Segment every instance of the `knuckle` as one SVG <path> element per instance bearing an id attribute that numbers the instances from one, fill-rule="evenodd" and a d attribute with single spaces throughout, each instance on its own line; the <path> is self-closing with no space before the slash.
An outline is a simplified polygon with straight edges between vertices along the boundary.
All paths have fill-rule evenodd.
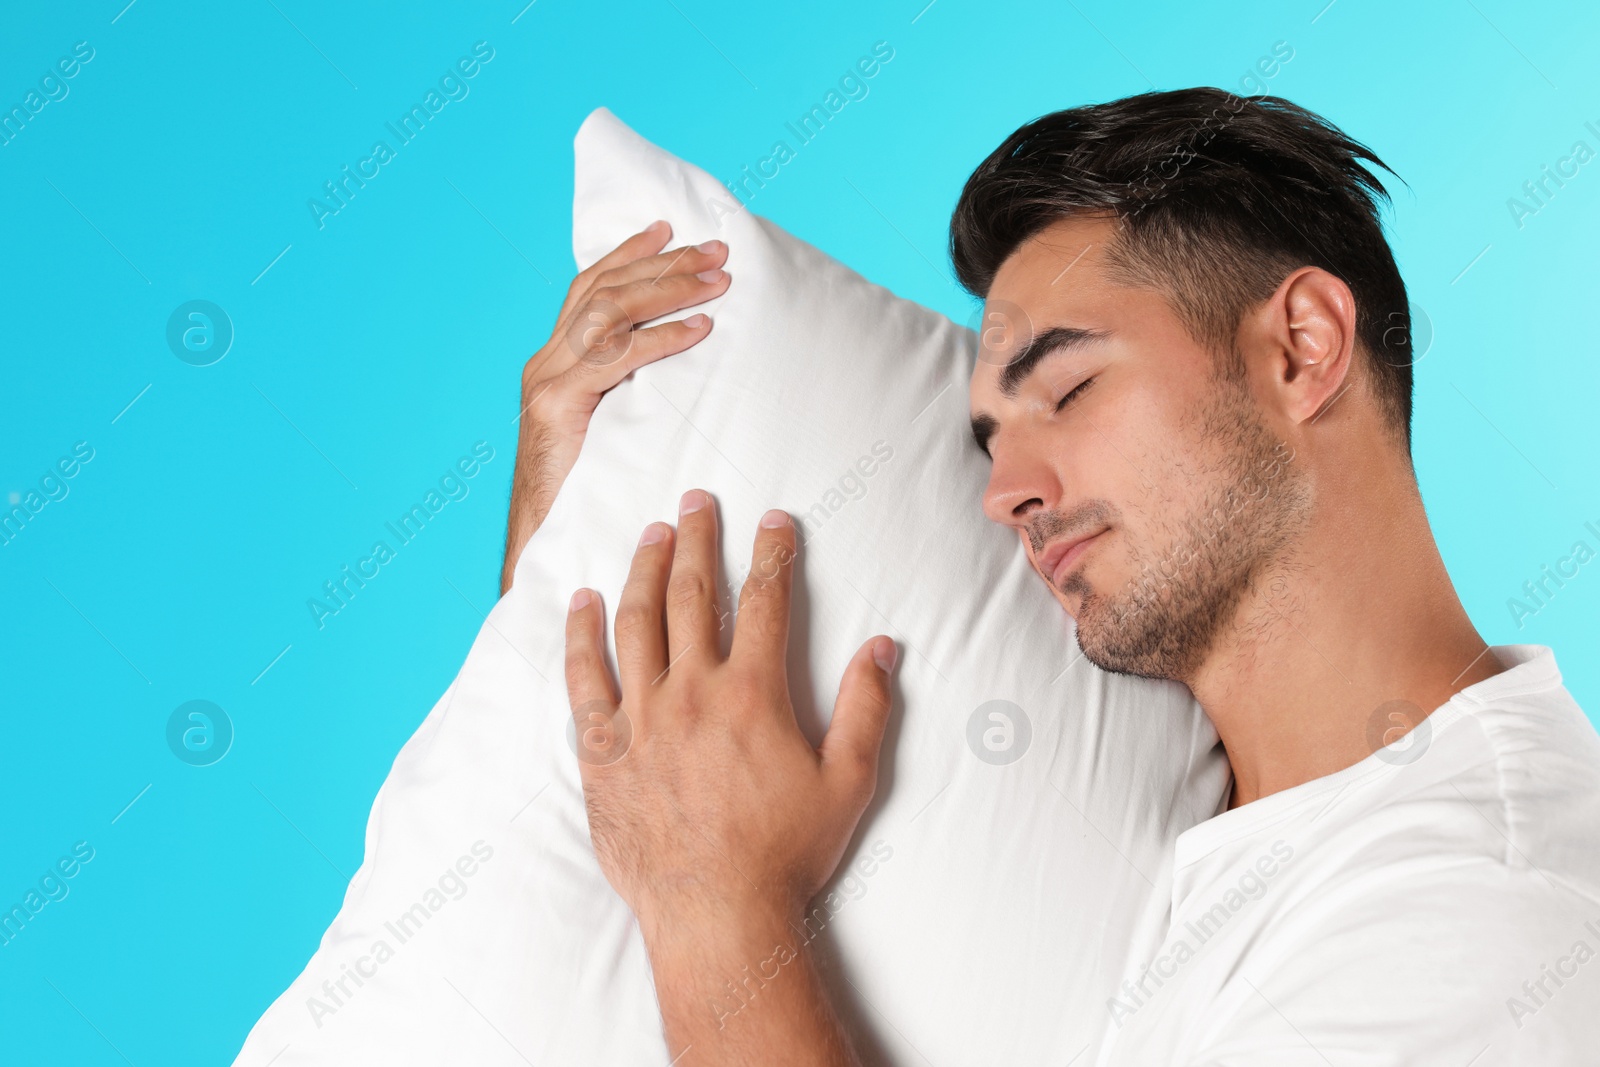
<path id="1" fill-rule="evenodd" d="M 856 806 L 865 808 L 875 794 L 877 782 L 877 761 L 872 755 L 853 745 L 842 757 L 844 784 L 846 794 Z"/>
<path id="2" fill-rule="evenodd" d="M 877 765 L 875 759 L 862 755 L 856 757 L 858 769 L 853 782 L 856 801 L 859 807 L 865 808 L 875 795 L 877 783 Z"/>
<path id="3" fill-rule="evenodd" d="M 668 604 L 676 610 L 698 609 L 710 600 L 711 585 L 704 575 L 692 571 L 674 575 L 668 585 Z"/>
<path id="4" fill-rule="evenodd" d="M 659 622 L 647 605 L 639 603 L 624 603 L 618 607 L 615 623 L 616 633 L 620 641 L 634 642 L 649 635 Z"/>
<path id="5" fill-rule="evenodd" d="M 750 666 L 738 667 L 731 664 L 721 687 L 721 694 L 726 705 L 732 713 L 738 714 L 746 710 L 766 707 L 770 699 L 771 687 L 761 670 Z"/>
<path id="6" fill-rule="evenodd" d="M 673 279 L 675 294 L 683 298 L 697 297 L 702 300 L 706 298 L 701 295 L 706 288 L 717 283 L 703 281 L 694 273 L 685 273 L 678 275 Z"/>
<path id="7" fill-rule="evenodd" d="M 536 427 L 541 427 L 554 415 L 561 410 L 565 396 L 570 390 L 570 381 L 566 375 L 562 375 L 541 384 L 538 392 L 525 404 L 525 414 L 531 417 L 532 424 Z M 536 431 L 541 438 L 545 436 L 544 431 Z"/>

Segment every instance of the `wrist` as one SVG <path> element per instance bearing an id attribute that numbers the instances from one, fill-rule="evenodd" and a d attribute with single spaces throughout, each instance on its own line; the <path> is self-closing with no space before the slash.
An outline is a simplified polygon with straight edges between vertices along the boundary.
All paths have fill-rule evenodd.
<path id="1" fill-rule="evenodd" d="M 700 912 L 697 916 L 680 912 L 653 921 L 645 939 L 658 999 L 668 1032 L 682 1042 L 709 1046 L 723 1043 L 749 1028 L 744 1023 L 770 1022 L 774 1006 L 815 985 L 814 966 L 802 929 L 778 908 L 741 908 L 720 913 Z M 758 1005 L 767 1005 L 763 1010 L 747 1011 Z"/>
<path id="2" fill-rule="evenodd" d="M 739 967 L 771 954 L 778 943 L 788 943 L 794 951 L 799 951 L 805 939 L 800 933 L 803 908 L 753 894 L 710 901 L 702 899 L 639 912 L 640 930 L 652 961 L 666 968 Z"/>

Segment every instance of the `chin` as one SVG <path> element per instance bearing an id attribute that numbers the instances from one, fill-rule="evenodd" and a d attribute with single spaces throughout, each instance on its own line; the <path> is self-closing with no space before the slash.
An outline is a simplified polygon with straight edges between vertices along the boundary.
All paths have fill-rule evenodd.
<path id="1" fill-rule="evenodd" d="M 1124 606 L 1092 592 L 1087 592 L 1077 598 L 1079 605 L 1073 616 L 1076 624 L 1076 639 L 1085 659 L 1096 667 L 1108 672 L 1137 677 L 1177 681 L 1178 677 L 1158 636 L 1147 628 L 1138 627 Z"/>
<path id="2" fill-rule="evenodd" d="M 1085 614 L 1091 612 L 1096 603 L 1101 600 L 1085 576 L 1083 568 L 1079 568 L 1068 576 L 1059 587 L 1048 581 L 1046 583 L 1057 600 L 1081 628 Z"/>
<path id="3" fill-rule="evenodd" d="M 1065 592 L 1041 575 L 1041 579 L 1052 596 L 1063 609 L 1068 616 L 1077 621 L 1080 613 L 1083 600 L 1082 596 Z"/>

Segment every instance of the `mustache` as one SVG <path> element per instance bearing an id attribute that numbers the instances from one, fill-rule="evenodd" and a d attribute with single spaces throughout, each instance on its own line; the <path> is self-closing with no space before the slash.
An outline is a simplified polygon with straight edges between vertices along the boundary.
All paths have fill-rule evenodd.
<path id="1" fill-rule="evenodd" d="M 1111 520 L 1115 517 L 1115 510 L 1104 501 L 1091 501 L 1079 505 L 1065 513 L 1052 510 L 1040 512 L 1031 519 L 1025 531 L 1033 553 L 1036 557 L 1049 542 L 1065 535 L 1074 535 L 1111 524 Z"/>

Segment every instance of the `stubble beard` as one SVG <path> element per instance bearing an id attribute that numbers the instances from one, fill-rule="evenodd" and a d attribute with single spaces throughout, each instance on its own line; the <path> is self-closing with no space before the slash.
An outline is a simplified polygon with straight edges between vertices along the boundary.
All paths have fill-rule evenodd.
<path id="1" fill-rule="evenodd" d="M 1079 570 L 1060 585 L 1062 594 L 1078 600 L 1077 635 L 1084 657 L 1105 671 L 1182 682 L 1191 679 L 1225 629 L 1232 624 L 1259 577 L 1284 555 L 1305 526 L 1310 496 L 1303 474 L 1291 466 L 1293 455 L 1262 426 L 1252 401 L 1240 383 L 1221 380 L 1213 404 L 1200 419 L 1200 449 L 1210 459 L 1195 475 L 1208 484 L 1202 499 L 1177 521 L 1157 522 L 1151 552 L 1129 541 L 1133 577 L 1122 590 L 1112 594 L 1097 592 Z"/>

